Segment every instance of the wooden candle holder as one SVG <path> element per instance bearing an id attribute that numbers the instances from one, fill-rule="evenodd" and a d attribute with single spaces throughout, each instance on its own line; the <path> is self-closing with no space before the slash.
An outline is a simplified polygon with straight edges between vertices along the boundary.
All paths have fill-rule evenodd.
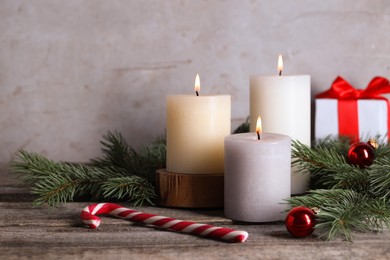
<path id="1" fill-rule="evenodd" d="M 214 208 L 223 207 L 224 203 L 224 173 L 214 174 L 194 174 L 174 173 L 166 171 L 166 169 L 160 169 L 156 171 L 156 187 L 158 198 L 158 202 L 159 206 L 189 208 Z"/>

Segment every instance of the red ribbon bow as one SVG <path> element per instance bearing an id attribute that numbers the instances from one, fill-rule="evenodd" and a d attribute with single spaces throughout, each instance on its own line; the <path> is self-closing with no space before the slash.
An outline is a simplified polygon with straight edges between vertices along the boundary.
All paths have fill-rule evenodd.
<path id="1" fill-rule="evenodd" d="M 350 137 L 352 142 L 356 142 L 359 141 L 358 114 L 357 99 L 378 99 L 387 101 L 388 109 L 388 114 L 390 111 L 390 104 L 387 98 L 380 95 L 390 92 L 390 85 L 388 79 L 381 77 L 376 77 L 371 80 L 366 89 L 356 89 L 341 77 L 339 75 L 332 84 L 330 89 L 317 95 L 316 98 L 331 98 L 338 99 L 338 111 L 339 131 L 339 135 Z M 388 139 L 390 139 L 390 119 L 387 123 L 388 127 Z"/>

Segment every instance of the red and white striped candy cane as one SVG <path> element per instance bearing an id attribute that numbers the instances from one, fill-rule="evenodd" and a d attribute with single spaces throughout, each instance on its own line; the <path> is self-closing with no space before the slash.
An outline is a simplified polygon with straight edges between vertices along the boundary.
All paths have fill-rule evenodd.
<path id="1" fill-rule="evenodd" d="M 217 227 L 211 225 L 195 223 L 196 222 L 184 221 L 175 219 L 137 211 L 132 209 L 126 208 L 116 204 L 110 203 L 101 203 L 99 204 L 92 204 L 84 208 L 81 213 L 82 221 L 91 228 L 97 228 L 100 224 L 100 219 L 95 215 L 100 214 L 106 214 L 120 217 L 134 221 L 152 225 L 171 230 L 181 232 L 217 239 L 233 242 L 245 242 L 248 236 L 247 231 L 239 231 L 227 228 Z"/>

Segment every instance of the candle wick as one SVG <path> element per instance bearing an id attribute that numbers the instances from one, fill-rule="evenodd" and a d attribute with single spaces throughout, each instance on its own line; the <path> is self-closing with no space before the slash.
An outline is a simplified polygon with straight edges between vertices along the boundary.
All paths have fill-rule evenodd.
<path id="1" fill-rule="evenodd" d="M 197 90 L 196 92 L 196 96 L 199 96 L 199 92 Z"/>
<path id="2" fill-rule="evenodd" d="M 282 70 L 279 71 L 279 76 L 283 75 L 282 74 Z"/>
<path id="3" fill-rule="evenodd" d="M 259 131 L 255 132 L 257 133 L 257 137 L 259 141 L 261 138 Z"/>

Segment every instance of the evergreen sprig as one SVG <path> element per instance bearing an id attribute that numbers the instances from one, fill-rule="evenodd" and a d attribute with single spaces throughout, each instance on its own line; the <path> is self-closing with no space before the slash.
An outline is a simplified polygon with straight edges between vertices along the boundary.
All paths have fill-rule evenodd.
<path id="1" fill-rule="evenodd" d="M 50 206 L 56 206 L 61 203 L 69 202 L 79 198 L 95 200 L 127 200 L 138 206 L 145 204 L 153 204 L 156 197 L 154 189 L 154 173 L 156 169 L 165 167 L 165 143 L 160 139 L 148 146 L 141 147 L 138 152 L 127 144 L 122 135 L 116 132 L 112 133 L 108 132 L 101 141 L 103 157 L 91 160 L 91 164 L 76 164 L 65 162 L 56 162 L 36 153 L 21 150 L 16 154 L 16 159 L 11 166 L 14 173 L 19 173 L 24 181 L 31 185 L 31 192 L 38 196 L 33 205 L 47 204 Z"/>
<path id="2" fill-rule="evenodd" d="M 153 184 L 155 181 L 154 176 L 156 169 L 163 168 L 165 167 L 166 159 L 166 153 L 165 140 L 160 137 L 150 144 L 146 146 L 142 146 L 138 151 L 128 145 L 123 137 L 120 133 L 115 132 L 113 133 L 109 132 L 102 138 L 105 139 L 101 141 L 103 157 L 92 159 L 91 164 L 98 167 L 114 167 L 122 169 L 132 175 L 143 177 Z"/>
<path id="3" fill-rule="evenodd" d="M 381 231 L 385 226 L 390 227 L 390 148 L 382 143 L 375 151 L 375 161 L 370 167 L 362 168 L 348 163 L 347 158 L 349 143 L 347 139 L 332 139 L 328 138 L 309 147 L 297 141 L 293 141 L 293 163 L 303 170 L 309 170 L 311 174 L 311 189 L 308 194 L 291 198 L 287 201 L 292 207 L 303 206 L 320 209 L 317 218 L 316 230 L 320 231 L 320 237 L 325 237 L 329 240 L 342 233 L 347 241 L 353 241 L 352 231 Z"/>
<path id="4" fill-rule="evenodd" d="M 375 164 L 372 165 L 367 171 L 370 177 L 370 190 L 374 196 L 385 199 L 390 197 L 390 156 L 389 158 L 388 156 L 377 159 Z"/>
<path id="5" fill-rule="evenodd" d="M 154 200 L 156 197 L 154 190 L 154 186 L 150 182 L 143 178 L 135 175 L 129 176 L 114 178 L 110 179 L 110 181 L 103 184 L 102 187 L 104 197 L 108 198 L 121 200 L 127 198 L 132 198 L 134 206 L 140 206 L 144 204 L 154 204 Z"/>

